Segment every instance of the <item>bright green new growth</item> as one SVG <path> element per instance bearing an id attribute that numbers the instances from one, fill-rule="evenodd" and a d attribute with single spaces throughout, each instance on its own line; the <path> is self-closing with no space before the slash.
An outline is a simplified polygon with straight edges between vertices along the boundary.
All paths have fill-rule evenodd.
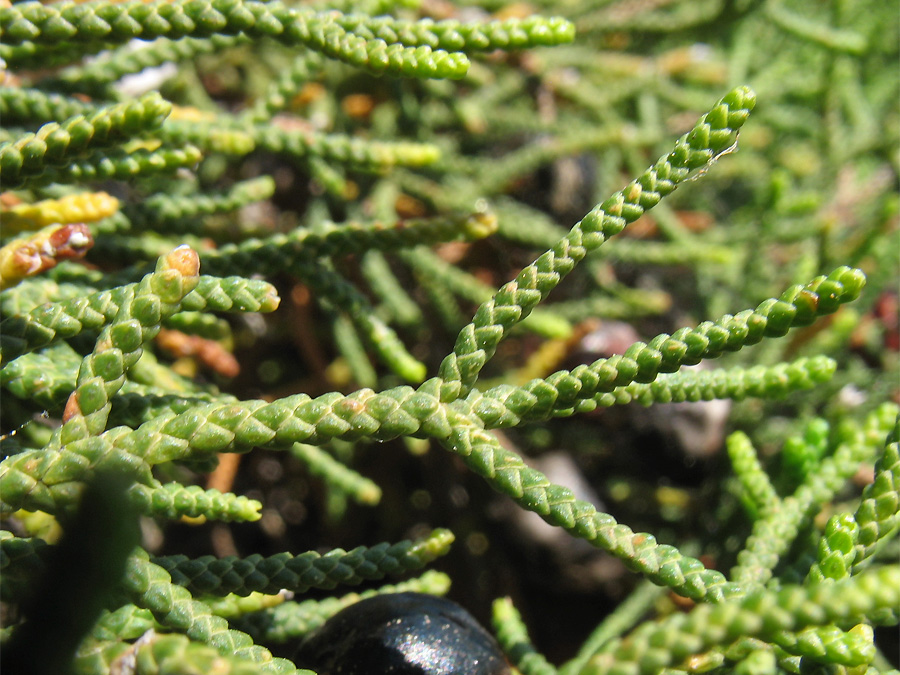
<path id="1" fill-rule="evenodd" d="M 198 486 L 184 486 L 178 483 L 168 483 L 154 489 L 143 485 L 135 485 L 132 489 L 131 497 L 139 506 L 143 513 L 173 520 L 183 517 L 195 518 L 202 517 L 225 521 L 255 521 L 259 519 L 262 506 L 258 501 L 229 493 L 222 493 L 214 489 L 204 490 Z"/>
<path id="2" fill-rule="evenodd" d="M 339 610 L 373 593 L 446 593 L 452 579 L 440 573 L 316 601 L 302 594 L 408 574 L 447 554 L 455 534 L 441 528 L 419 539 L 318 552 L 222 555 L 155 555 L 137 542 L 137 514 L 161 520 L 256 521 L 269 532 L 273 491 L 247 496 L 196 485 L 224 453 L 277 452 L 326 485 L 331 517 L 350 521 L 344 501 L 375 507 L 388 488 L 346 464 L 349 445 L 404 439 L 411 449 L 439 445 L 513 503 L 621 561 L 645 580 L 558 670 L 542 654 L 510 599 L 494 601 L 495 630 L 503 651 L 523 675 L 690 672 L 877 672 L 884 664 L 871 627 L 898 623 L 900 569 L 888 559 L 900 516 L 898 407 L 883 401 L 881 379 L 858 411 L 809 396 L 865 380 L 834 341 L 858 345 L 872 334 L 850 337 L 844 303 L 872 307 L 869 286 L 885 282 L 877 225 L 847 243 L 813 219 L 778 227 L 798 214 L 844 215 L 850 206 L 785 201 L 783 167 L 763 182 L 771 213 L 758 232 L 692 233 L 684 205 L 699 199 L 679 186 L 727 171 L 758 97 L 747 85 L 733 88 L 643 174 L 655 140 L 690 129 L 682 117 L 713 98 L 673 83 L 710 77 L 720 92 L 728 87 L 693 62 L 654 58 L 651 65 L 611 59 L 612 35 L 590 45 L 592 68 L 630 71 L 633 83 L 586 70 L 577 49 L 517 51 L 572 42 L 576 26 L 565 18 L 413 19 L 366 15 L 410 12 L 389 2 L 367 2 L 358 12 L 250 0 L 21 3 L 0 8 L 1 58 L 24 79 L 0 91 L 0 177 L 13 205 L 95 190 L 97 179 L 123 181 L 120 211 L 91 225 L 90 267 L 68 261 L 0 294 L 0 384 L 6 391 L 0 485 L 0 597 L 19 621 L 2 632 L 17 663 L 64 643 L 56 670 L 107 674 L 134 662 L 135 672 L 307 673 L 266 648 L 310 633 Z M 736 402 L 727 448 L 732 470 L 719 515 L 731 538 L 703 558 L 697 541 L 633 531 L 615 506 L 595 506 L 546 476 L 519 452 L 536 426 L 635 402 L 647 405 L 715 400 Z M 624 240 L 619 259 L 629 264 L 683 266 L 695 275 L 706 321 L 570 361 L 591 312 L 634 316 L 666 312 L 672 300 L 665 287 L 630 288 L 614 277 L 615 245 L 600 247 L 640 218 L 665 241 Z M 282 291 L 291 338 L 304 342 L 316 380 L 309 390 L 277 378 L 220 391 L 222 359 L 271 332 L 257 315 L 278 309 Z M 599 147 L 611 153 L 585 181 L 612 193 L 566 232 L 543 210 L 510 196 L 540 167 Z M 829 53 L 834 73 L 847 75 L 870 46 L 860 34 L 815 25 L 774 4 L 759 14 L 764 21 Z M 566 10 L 588 30 L 667 30 L 699 20 L 682 6 L 623 17 L 604 3 Z M 69 551 L 73 569 L 91 569 L 97 551 L 116 571 L 84 585 L 107 600 L 83 611 L 53 586 L 59 550 Z M 550 248 L 498 289 L 477 257 L 498 257 L 497 237 L 518 245 Z M 781 110 L 771 83 L 787 76 L 764 70 L 760 124 L 804 136 L 803 110 Z M 764 245 L 795 242 L 797 262 L 779 296 L 771 298 Z M 532 379 L 510 376 L 538 336 L 566 348 Z M 133 98 L 124 77 L 169 64 L 185 64 L 162 89 Z M 356 99 L 332 84 L 360 77 L 348 65 L 379 75 L 433 79 L 399 85 L 389 77 Z M 854 96 L 829 108 L 828 124 L 872 125 L 872 112 Z M 92 509 L 103 481 L 116 482 L 105 499 L 118 539 L 104 542 Z M 238 61 L 250 82 L 269 66 L 266 86 L 242 91 L 235 106 L 227 80 Z M 774 443 L 758 412 L 769 399 L 789 430 Z M 428 324 L 436 317 L 459 336 L 442 363 L 433 358 L 442 333 Z M 175 331 L 188 351 L 169 364 L 157 335 Z M 509 143 L 507 127 L 530 137 L 503 156 L 492 156 L 491 135 Z M 659 588 L 698 603 L 686 614 L 664 606 Z M 634 96 L 638 127 L 617 118 L 616 101 Z M 751 45 L 740 35 L 734 72 L 748 76 Z M 761 155 L 766 145 L 749 124 L 739 150 Z M 604 443 L 565 435 L 554 440 L 586 454 Z M 204 57 L 226 65 L 221 80 L 202 81 Z M 327 368 L 314 362 L 322 334 L 334 339 Z M 850 494 L 851 477 L 874 463 L 874 480 Z M 56 605 L 79 619 L 56 627 L 45 619 Z M 525 85 L 538 87 L 534 108 L 513 103 Z M 682 369 L 718 357 L 729 361 L 722 369 Z M 658 117 L 661 102 L 674 103 L 680 119 Z M 620 161 L 636 179 L 619 191 Z M 190 372 L 182 361 L 193 359 L 214 374 Z M 34 522 L 63 526 L 63 541 Z M 285 176 L 309 175 L 306 192 Z M 750 190 L 735 171 L 733 191 Z M 819 512 L 834 513 L 819 533 Z M 466 78 L 462 89 L 439 80 Z M 73 545 L 84 528 L 89 545 Z"/>

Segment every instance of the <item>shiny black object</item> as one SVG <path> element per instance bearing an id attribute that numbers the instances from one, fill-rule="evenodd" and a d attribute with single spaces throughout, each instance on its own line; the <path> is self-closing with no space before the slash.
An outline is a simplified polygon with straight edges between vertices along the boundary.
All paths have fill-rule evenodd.
<path id="1" fill-rule="evenodd" d="M 469 613 L 457 604 L 445 599 L 418 593 L 382 594 L 360 601 L 339 612 L 303 641 L 294 659 L 298 667 L 313 669 L 320 675 L 510 675 L 510 670 L 495 640 Z"/>

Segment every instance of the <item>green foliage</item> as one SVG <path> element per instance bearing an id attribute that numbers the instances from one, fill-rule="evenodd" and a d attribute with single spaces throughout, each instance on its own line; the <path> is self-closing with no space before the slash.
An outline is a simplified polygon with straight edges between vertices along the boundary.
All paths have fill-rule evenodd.
<path id="1" fill-rule="evenodd" d="M 196 559 L 188 559 L 184 556 L 158 558 L 153 561 L 168 571 L 174 582 L 196 593 L 223 595 L 230 593 L 246 595 L 252 592 L 275 593 L 281 588 L 302 593 L 313 587 L 331 589 L 342 583 L 356 585 L 364 579 L 379 579 L 388 573 L 417 569 L 446 553 L 453 538 L 452 533 L 438 530 L 421 542 L 402 542 L 392 545 L 382 544 L 368 549 L 361 547 L 349 552 L 336 549 L 323 556 L 311 552 L 297 557 L 284 553 L 268 558 L 256 555 L 241 559 L 215 559 L 210 556 Z"/>
<path id="2" fill-rule="evenodd" d="M 149 94 L 138 101 L 108 106 L 89 116 L 77 115 L 59 123 L 53 122 L 43 125 L 35 134 L 24 134 L 12 143 L 4 143 L 0 149 L 0 170 L 7 186 L 18 187 L 23 186 L 28 178 L 42 174 L 46 167 L 56 167 L 68 165 L 70 159 L 97 148 L 109 147 L 118 140 L 129 138 L 136 134 L 151 131 L 160 126 L 171 109 L 171 104 L 165 101 L 157 94 Z"/>
<path id="3" fill-rule="evenodd" d="M 0 236 L 0 387 L 4 389 L 0 473 L 0 590 L 5 664 L 38 672 L 295 673 L 290 644 L 360 598 L 410 590 L 440 594 L 459 583 L 463 603 L 494 596 L 494 628 L 504 652 L 523 675 L 563 673 L 881 672 L 891 666 L 891 639 L 873 630 L 900 620 L 897 358 L 897 91 L 895 16 L 869 0 L 831 2 L 820 17 L 798 2 L 542 3 L 562 17 L 522 16 L 522 6 L 484 0 L 469 8 L 383 1 L 300 5 L 252 0 L 89 0 L 0 6 L 5 85 L 0 92 L 0 215 L 16 226 Z M 492 543 L 527 510 L 555 528 L 553 555 L 622 566 L 601 603 L 589 599 L 593 562 L 575 574 L 599 623 L 581 644 L 549 645 L 521 567 L 540 557 Z M 677 423 L 660 433 L 688 454 L 674 465 L 703 486 L 666 474 L 666 452 L 631 429 L 617 445 L 615 410 L 638 402 L 646 419 L 716 400 L 730 401 L 730 414 L 707 442 L 684 440 Z M 551 448 L 565 449 L 601 497 L 558 483 L 539 455 Z M 324 592 L 407 574 L 440 560 L 450 570 L 329 596 Z M 629 319 L 635 331 L 616 343 L 596 320 Z M 518 515 L 506 516 L 467 477 L 480 476 Z M 730 463 L 696 458 L 725 447 Z"/>

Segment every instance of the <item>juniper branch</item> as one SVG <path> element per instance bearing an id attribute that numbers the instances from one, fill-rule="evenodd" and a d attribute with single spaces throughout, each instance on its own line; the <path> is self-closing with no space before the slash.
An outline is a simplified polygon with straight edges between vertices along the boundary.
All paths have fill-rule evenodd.
<path id="1" fill-rule="evenodd" d="M 112 321 L 125 298 L 136 291 L 137 283 L 39 307 L 25 315 L 12 316 L 0 322 L 0 353 L 5 364 L 20 355 L 52 343 L 59 339 L 68 339 L 86 330 L 100 328 Z M 189 311 L 273 311 L 278 306 L 278 298 L 270 283 L 237 277 L 219 278 L 201 275 L 196 286 L 181 302 L 182 309 Z"/>
<path id="2" fill-rule="evenodd" d="M 31 400 L 49 410 L 58 411 L 75 388 L 77 373 L 83 358 L 66 343 L 62 342 L 47 347 L 39 353 L 31 353 L 13 361 L 0 370 L 0 384 L 7 391 L 24 400 Z"/>
<path id="3" fill-rule="evenodd" d="M 379 173 L 396 166 L 420 166 L 432 164 L 440 158 L 440 152 L 436 145 L 403 141 L 394 142 L 369 140 L 343 134 L 330 134 L 303 127 L 297 128 L 282 127 L 268 122 L 249 125 L 240 118 L 219 114 L 204 120 L 170 119 L 158 132 L 168 144 L 193 144 L 207 152 L 216 152 L 234 156 L 244 156 L 258 149 L 295 158 L 303 158 L 310 161 L 322 159 L 352 166 L 360 170 Z"/>
<path id="4" fill-rule="evenodd" d="M 475 392 L 450 407 L 439 400 L 444 384 L 438 377 L 427 381 L 417 389 L 398 387 L 377 393 L 365 388 L 346 396 L 334 392 L 312 399 L 304 394 L 291 396 L 272 402 L 212 403 L 192 408 L 190 416 L 164 412 L 131 433 L 119 431 L 94 443 L 72 443 L 59 453 L 59 467 L 50 455 L 35 463 L 29 451 L 0 462 L 0 485 L 6 505 L 18 508 L 33 501 L 38 509 L 54 512 L 53 494 L 65 500 L 70 481 L 75 481 L 96 462 L 114 458 L 139 471 L 152 464 L 225 451 L 245 451 L 254 446 L 283 447 L 293 441 L 319 445 L 335 437 L 353 441 L 363 437 L 384 440 L 406 435 L 447 440 L 454 434 L 450 417 L 494 429 L 569 412 L 578 400 L 637 381 L 650 381 L 662 370 L 670 370 L 758 342 L 766 336 L 782 336 L 794 325 L 805 325 L 858 296 L 864 279 L 860 271 L 841 268 L 827 278 L 821 276 L 806 286 L 794 286 L 778 299 L 765 300 L 758 308 L 677 332 L 672 336 L 662 335 L 647 344 L 637 343 L 624 354 L 556 374 L 545 380 L 534 380 L 523 387 L 500 386 L 483 393 Z M 52 484 L 45 484 L 46 475 L 53 475 Z"/>
<path id="5" fill-rule="evenodd" d="M 592 656 L 608 643 L 633 627 L 643 616 L 649 612 L 655 600 L 659 598 L 665 589 L 647 581 L 643 581 L 628 596 L 591 634 L 585 641 L 575 658 L 563 665 L 560 669 L 561 675 L 575 675 L 581 673 Z"/>
<path id="6" fill-rule="evenodd" d="M 540 45 L 549 46 L 569 42 L 574 38 L 574 26 L 566 20 L 559 17 L 546 18 L 538 16 L 480 23 L 463 23 L 455 20 L 433 21 L 427 19 L 415 22 L 405 21 L 383 16 L 374 18 L 359 14 L 338 17 L 337 22 L 345 29 L 368 39 L 381 39 L 388 43 L 400 43 L 410 47 L 426 46 L 453 52 L 489 51 L 496 49 L 521 49 Z"/>
<path id="7" fill-rule="evenodd" d="M 130 497 L 146 515 L 171 519 L 186 517 L 201 517 L 211 520 L 234 521 L 257 521 L 261 516 L 262 504 L 255 500 L 229 493 L 223 493 L 213 489 L 205 490 L 198 486 L 186 486 L 179 483 L 168 483 L 157 487 L 136 485 L 130 490 Z"/>
<path id="8" fill-rule="evenodd" d="M 575 409 L 579 412 L 588 412 L 596 406 L 607 406 L 629 403 L 634 401 L 646 406 L 657 403 L 706 401 L 716 399 L 742 400 L 747 397 L 762 398 L 780 398 L 792 391 L 808 389 L 831 379 L 837 366 L 836 362 L 827 357 L 819 356 L 771 366 L 706 370 L 683 370 L 677 373 L 662 373 L 651 383 L 633 383 L 606 393 L 599 394 L 578 404 Z"/>
<path id="9" fill-rule="evenodd" d="M 251 240 L 237 244 L 228 245 L 203 256 L 204 270 L 211 273 L 248 273 L 263 270 L 270 274 L 302 265 L 311 258 L 322 256 L 345 255 L 373 250 L 390 250 L 426 243 L 431 244 L 459 239 L 476 240 L 489 236 L 496 228 L 496 221 L 489 213 L 476 213 L 440 218 L 400 220 L 394 223 L 350 223 L 342 225 L 327 223 L 308 229 L 299 229 L 287 234 L 274 235 L 263 240 Z"/>
<path id="10" fill-rule="evenodd" d="M 570 414 L 578 402 L 635 382 L 651 383 L 660 373 L 673 372 L 683 365 L 689 365 L 755 344 L 764 338 L 784 335 L 793 326 L 809 325 L 819 312 L 832 313 L 841 303 L 851 301 L 858 296 L 864 282 L 861 272 L 840 267 L 827 277 L 818 277 L 805 286 L 792 286 L 778 299 L 767 299 L 754 310 L 745 310 L 733 316 L 728 314 L 715 322 L 703 322 L 696 329 L 683 328 L 671 335 L 661 334 L 648 343 L 636 342 L 622 355 L 597 360 L 589 366 L 581 365 L 570 371 L 559 371 L 547 378 L 533 380 L 521 387 L 499 386 L 482 393 L 475 391 L 466 397 L 476 414 L 491 428 L 513 426 L 523 421 L 543 419 L 560 414 Z M 446 383 L 441 383 L 441 393 L 445 392 Z"/>
<path id="11" fill-rule="evenodd" d="M 745 586 L 765 583 L 772 575 L 772 571 L 780 556 L 795 539 L 800 524 L 811 515 L 811 510 L 826 502 L 857 468 L 860 462 L 871 456 L 895 421 L 898 408 L 890 404 L 885 404 L 866 418 L 862 425 L 851 432 L 843 443 L 838 446 L 833 455 L 825 458 L 793 495 L 782 500 L 776 509 L 763 515 L 756 523 L 744 549 L 738 556 L 738 565 L 731 570 L 731 578 L 736 582 Z"/>
<path id="12" fill-rule="evenodd" d="M 93 270 L 89 271 L 81 264 L 62 262 L 40 278 L 28 283 L 20 284 L 0 294 L 0 312 L 4 317 L 26 313 L 45 303 L 69 300 L 96 290 L 95 284 L 102 278 L 102 274 Z"/>
<path id="13" fill-rule="evenodd" d="M 91 637 L 95 640 L 104 641 L 137 639 L 149 630 L 154 630 L 160 627 L 149 610 L 128 603 L 123 605 L 114 611 L 105 610 L 92 629 Z M 83 650 L 84 646 L 79 651 Z"/>
<path id="14" fill-rule="evenodd" d="M 68 195 L 58 199 L 49 199 L 30 204 L 20 204 L 3 211 L 4 226 L 7 232 L 15 232 L 25 230 L 37 230 L 53 224 L 90 223 L 114 216 L 118 212 L 119 201 L 105 192 L 82 192 Z"/>
<path id="15" fill-rule="evenodd" d="M 274 659 L 269 651 L 254 644 L 249 636 L 244 633 L 230 629 L 226 620 L 211 613 L 208 607 L 193 598 L 188 590 L 172 583 L 171 578 L 167 571 L 151 562 L 145 552 L 140 551 L 129 559 L 124 582 L 125 590 L 135 605 L 151 610 L 157 621 L 166 626 L 185 633 L 191 640 L 213 646 L 218 653 L 243 658 L 260 664 L 264 673 L 295 673 L 294 666 L 284 659 Z"/>
<path id="16" fill-rule="evenodd" d="M 160 486 L 152 487 L 138 484 L 131 487 L 128 493 L 129 500 L 133 507 L 148 515 L 171 518 L 184 516 L 214 519 L 254 521 L 259 518 L 260 503 L 254 500 L 212 490 L 204 490 L 198 486 L 185 486 L 175 482 Z M 2 575 L 0 586 L 0 596 L 6 601 L 16 601 L 21 599 L 23 592 L 43 571 L 52 548 L 39 538 L 16 538 L 6 530 L 0 537 L 0 571 Z"/>
<path id="17" fill-rule="evenodd" d="M 766 514 L 773 513 L 781 507 L 781 500 L 759 462 L 758 455 L 749 438 L 742 432 L 734 432 L 727 438 L 727 450 L 735 473 L 742 487 L 742 494 L 748 502 L 747 506 L 754 518 L 761 513 Z"/>
<path id="18" fill-rule="evenodd" d="M 755 104 L 755 95 L 747 88 L 739 88 L 730 93 L 702 118 L 696 127 L 677 142 L 675 149 L 628 186 L 599 205 L 572 228 L 568 235 L 531 265 L 520 272 L 516 279 L 502 287 L 492 300 L 480 307 L 473 321 L 459 334 L 453 353 L 447 357 L 441 367 L 440 375 L 444 382 L 440 396 L 442 401 L 451 401 L 466 395 L 482 369 L 510 328 L 529 314 L 590 250 L 597 248 L 609 237 L 619 232 L 670 193 L 694 171 L 707 165 L 736 142 L 737 133 Z"/>
<path id="19" fill-rule="evenodd" d="M 178 168 L 191 168 L 198 164 L 203 156 L 201 150 L 191 144 L 181 147 L 162 147 L 152 150 L 144 148 L 130 149 L 116 147 L 86 153 L 83 157 L 72 159 L 62 167 L 45 166 L 42 173 L 29 178 L 26 183 L 31 187 L 54 182 L 67 184 L 103 180 L 127 180 L 138 176 L 145 177 L 155 175 L 173 174 Z"/>
<path id="20" fill-rule="evenodd" d="M 251 203 L 268 199 L 275 192 L 275 184 L 271 177 L 262 176 L 257 178 L 235 184 L 228 190 L 220 194 L 193 194 L 177 196 L 160 193 L 154 194 L 137 204 L 127 205 L 123 210 L 134 228 L 151 227 L 155 232 L 202 233 L 202 226 L 194 224 L 193 220 L 206 215 L 236 210 Z"/>
<path id="21" fill-rule="evenodd" d="M 582 673 L 593 675 L 612 672 L 626 674 L 650 673 L 666 667 L 678 666 L 689 657 L 721 642 L 723 635 L 758 637 L 771 642 L 809 626 L 829 623 L 852 624 L 900 601 L 900 567 L 890 566 L 831 584 L 821 584 L 810 587 L 790 586 L 776 592 L 759 589 L 736 602 L 698 606 L 689 614 L 676 614 L 659 622 L 645 624 L 625 639 L 617 640 L 601 654 L 594 658 Z M 858 666 L 870 662 L 875 650 L 870 646 L 853 653 L 826 653 L 821 655 L 829 662 Z"/>
<path id="22" fill-rule="evenodd" d="M 63 445 L 90 435 L 97 435 L 105 429 L 111 406 L 111 399 L 124 385 L 126 372 L 141 357 L 144 342 L 153 338 L 159 331 L 162 318 L 179 311 L 183 297 L 196 287 L 198 281 L 199 261 L 196 251 L 183 247 L 159 259 L 155 273 L 148 275 L 128 293 L 123 295 L 115 318 L 102 332 L 91 355 L 85 357 L 80 368 L 75 389 L 67 404 L 62 426 L 59 431 L 58 443 Z"/>
<path id="23" fill-rule="evenodd" d="M 255 592 L 245 596 L 231 594 L 224 596 L 203 596 L 203 602 L 208 605 L 213 613 L 229 620 L 233 621 L 247 614 L 260 612 L 283 604 L 290 595 L 286 592 L 280 592 L 276 594 L 267 594 Z"/>
<path id="24" fill-rule="evenodd" d="M 394 544 L 383 543 L 372 547 L 358 547 L 348 552 L 336 548 L 324 555 L 310 552 L 294 556 L 284 552 L 268 558 L 257 554 L 244 558 L 229 557 L 218 559 L 208 556 L 190 559 L 183 555 L 154 558 L 153 562 L 167 571 L 175 583 L 197 593 L 220 595 L 231 593 L 246 595 L 252 592 L 275 593 L 282 589 L 303 593 L 311 588 L 332 589 L 341 584 L 355 585 L 365 580 L 380 579 L 387 575 L 418 569 L 448 552 L 453 536 L 448 530 L 435 530 L 430 536 L 418 542 L 404 541 Z"/>
<path id="25" fill-rule="evenodd" d="M 159 94 L 151 93 L 138 100 L 102 108 L 89 116 L 76 115 L 60 123 L 52 122 L 44 125 L 37 132 L 23 135 L 14 142 L 0 143 L 0 172 L 7 187 L 21 186 L 28 178 L 42 174 L 46 167 L 63 167 L 71 160 L 92 149 L 109 147 L 136 134 L 159 128 L 171 109 L 171 104 L 163 100 Z M 1 15 L 7 9 L 0 9 Z"/>
<path id="26" fill-rule="evenodd" d="M 286 660 L 280 660 L 277 670 L 236 657 L 205 645 L 196 643 L 181 635 L 150 633 L 130 646 L 117 641 L 94 643 L 81 653 L 76 661 L 80 673 L 108 673 L 122 663 L 135 663 L 133 674 L 142 675 L 174 672 L 197 673 L 215 673 L 219 675 L 260 675 L 267 672 L 290 673 L 300 675 L 312 675 L 311 671 L 292 668 Z"/>
<path id="27" fill-rule="evenodd" d="M 462 50 L 549 45 L 572 41 L 574 28 L 565 20 L 534 17 L 526 20 L 469 25 L 448 22 L 433 24 L 426 22 L 407 26 L 395 40 L 367 38 L 345 28 L 342 22 L 364 33 L 361 22 L 336 13 L 284 6 L 279 3 L 247 2 L 240 0 L 217 0 L 201 7 L 185 0 L 173 2 L 125 2 L 112 7 L 96 3 L 44 7 L 37 3 L 26 3 L 0 11 L 0 26 L 9 44 L 53 44 L 61 41 L 123 43 L 135 38 L 140 39 L 244 35 L 250 38 L 271 38 L 291 46 L 304 45 L 323 54 L 378 73 L 387 72 L 409 76 L 458 78 L 465 74 L 469 63 L 461 51 L 447 52 L 421 43 L 452 44 Z M 405 46 L 404 40 L 417 46 Z"/>
<path id="28" fill-rule="evenodd" d="M 886 439 L 883 453 L 876 463 L 874 481 L 864 489 L 861 502 L 855 514 L 855 521 L 859 527 L 858 540 L 854 542 L 853 573 L 857 572 L 862 564 L 876 551 L 877 547 L 890 533 L 895 531 L 900 520 L 900 444 L 900 416 Z"/>
<path id="29" fill-rule="evenodd" d="M 811 568 L 807 576 L 807 586 L 827 580 L 838 580 L 848 577 L 857 552 L 856 547 L 859 537 L 859 528 L 852 514 L 845 513 L 832 516 L 826 525 L 825 530 L 819 542 L 816 561 Z"/>
<path id="30" fill-rule="evenodd" d="M 551 483 L 544 474 L 527 466 L 520 456 L 503 448 L 495 437 L 468 418 L 460 416 L 453 420 L 453 432 L 450 438 L 442 443 L 444 447 L 461 457 L 468 468 L 488 481 L 495 489 L 512 498 L 518 505 L 539 515 L 546 521 L 561 528 L 622 560 L 629 569 L 643 574 L 655 583 L 667 586 L 678 594 L 699 601 L 718 602 L 742 592 L 742 587 L 726 580 L 720 572 L 706 569 L 700 561 L 684 555 L 674 547 L 657 544 L 653 535 L 634 532 L 626 526 L 618 523 L 611 515 L 600 512 L 588 502 L 577 499 L 570 489 Z"/>
<path id="31" fill-rule="evenodd" d="M 88 45 L 64 42 L 53 45 L 43 45 L 28 41 L 13 46 L 0 42 L 0 58 L 9 65 L 13 65 L 17 68 L 32 69 L 65 66 L 102 51 L 105 45 L 101 43 L 93 43 Z"/>
<path id="32" fill-rule="evenodd" d="M 13 87 L 3 87 L 0 91 L 0 114 L 7 125 L 42 122 L 71 118 L 80 115 L 89 115 L 97 110 L 97 106 L 69 97 L 36 89 Z"/>
<path id="33" fill-rule="evenodd" d="M 308 9 L 286 7 L 279 3 L 247 2 L 240 0 L 216 0 L 210 4 L 199 6 L 187 0 L 145 3 L 132 0 L 111 6 L 96 2 L 43 6 L 36 2 L 3 9 L 0 13 L 0 27 L 9 45 L 52 44 L 60 41 L 114 44 L 121 44 L 135 38 L 143 39 L 245 35 L 250 38 L 272 38 L 290 46 L 304 45 L 323 54 L 378 73 L 386 72 L 423 77 L 461 77 L 467 69 L 468 61 L 464 54 L 431 49 L 427 47 L 408 48 L 399 43 L 389 45 L 382 40 L 367 40 L 348 32 L 337 24 L 332 14 Z"/>
<path id="34" fill-rule="evenodd" d="M 828 448 L 830 427 L 827 421 L 821 418 L 813 418 L 807 422 L 802 437 L 789 437 L 785 442 L 782 449 L 782 471 L 791 482 L 791 486 L 795 488 L 817 469 Z"/>
<path id="35" fill-rule="evenodd" d="M 351 377 L 356 384 L 363 387 L 371 387 L 376 385 L 377 375 L 357 330 L 350 318 L 345 315 L 337 315 L 334 320 L 333 331 L 335 346 L 345 361 Z"/>
<path id="36" fill-rule="evenodd" d="M 231 337 L 231 326 L 226 320 L 216 316 L 199 312 L 181 312 L 165 318 L 162 325 L 166 328 L 212 340 L 221 340 Z"/>

